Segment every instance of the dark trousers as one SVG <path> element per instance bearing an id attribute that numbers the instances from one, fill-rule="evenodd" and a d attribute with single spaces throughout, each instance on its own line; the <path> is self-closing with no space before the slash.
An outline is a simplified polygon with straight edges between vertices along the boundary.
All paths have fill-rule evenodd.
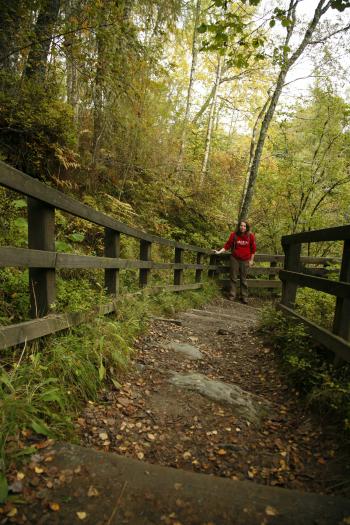
<path id="1" fill-rule="evenodd" d="M 230 297 L 234 298 L 236 297 L 238 276 L 240 281 L 240 292 L 241 298 L 245 299 L 248 297 L 247 274 L 247 269 L 249 265 L 249 261 L 244 261 L 234 258 L 232 255 L 230 258 L 230 289 L 229 293 Z"/>

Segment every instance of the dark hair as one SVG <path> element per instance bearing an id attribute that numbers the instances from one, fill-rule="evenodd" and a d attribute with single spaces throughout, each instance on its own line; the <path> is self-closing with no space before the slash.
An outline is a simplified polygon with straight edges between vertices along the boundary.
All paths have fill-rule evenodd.
<path id="1" fill-rule="evenodd" d="M 244 220 L 242 218 L 242 220 L 238 222 L 235 232 L 236 234 L 240 234 L 240 225 L 243 221 L 246 225 L 246 233 L 249 233 L 250 229 L 250 224 Z"/>

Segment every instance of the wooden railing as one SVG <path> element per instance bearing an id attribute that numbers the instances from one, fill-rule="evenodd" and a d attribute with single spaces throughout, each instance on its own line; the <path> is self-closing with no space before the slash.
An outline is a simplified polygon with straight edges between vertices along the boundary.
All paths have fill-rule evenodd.
<path id="1" fill-rule="evenodd" d="M 248 275 L 247 284 L 250 289 L 263 289 L 274 290 L 279 294 L 282 287 L 282 281 L 276 278 L 279 276 L 280 271 L 283 267 L 285 258 L 284 255 L 279 255 L 263 254 L 257 253 L 255 257 L 255 263 L 253 267 L 248 268 L 247 275 Z M 324 276 L 330 274 L 329 265 L 339 264 L 339 259 L 332 257 L 315 257 L 305 256 L 300 258 L 300 266 L 307 275 Z M 230 254 L 219 255 L 215 261 L 217 264 L 216 274 L 228 274 L 230 269 L 228 262 Z M 218 280 L 225 289 L 229 287 L 229 279 Z M 261 278 L 266 276 L 268 278 Z"/>
<path id="2" fill-rule="evenodd" d="M 32 320 L 14 325 L 0 327 L 0 348 L 9 347 L 47 335 L 80 323 L 97 314 L 107 314 L 116 310 L 116 299 L 119 292 L 120 269 L 139 269 L 139 288 L 148 287 L 151 269 L 173 270 L 173 284 L 159 287 L 152 287 L 152 291 L 164 290 L 173 291 L 192 290 L 201 288 L 202 272 L 207 271 L 211 276 L 217 267 L 209 259 L 209 264 L 203 262 L 203 258 L 211 256 L 212 251 L 201 247 L 183 244 L 164 238 L 149 234 L 126 225 L 76 200 L 5 164 L 0 161 L 0 185 L 27 196 L 28 218 L 28 248 L 0 247 L 0 267 L 18 267 L 29 268 L 29 288 Z M 50 307 L 56 300 L 56 270 L 68 268 L 95 269 L 105 269 L 105 288 L 114 300 L 110 303 L 101 306 L 89 314 L 78 312 L 67 314 L 50 314 Z M 93 223 L 104 228 L 104 256 L 87 256 L 55 252 L 55 208 Z M 139 259 L 135 260 L 120 258 L 121 238 L 123 234 L 139 240 Z M 150 258 L 153 243 L 174 248 L 174 260 L 170 262 L 155 262 Z M 186 270 L 195 270 L 194 283 L 184 284 L 184 274 Z M 184 252 L 196 252 L 196 263 L 184 263 Z"/>
<path id="3" fill-rule="evenodd" d="M 295 234 L 282 237 L 282 244 L 285 255 L 284 269 L 278 273 L 282 282 L 282 297 L 280 307 L 284 312 L 295 317 L 305 325 L 314 338 L 336 354 L 337 358 L 350 362 L 350 225 Z M 326 242 L 334 242 L 343 241 L 343 253 L 341 261 L 339 280 L 330 280 L 305 273 L 302 268 L 301 248 L 303 243 Z M 336 296 L 336 304 L 334 314 L 334 319 L 332 331 L 327 330 L 302 316 L 295 311 L 296 295 L 298 286 L 307 287 Z"/>

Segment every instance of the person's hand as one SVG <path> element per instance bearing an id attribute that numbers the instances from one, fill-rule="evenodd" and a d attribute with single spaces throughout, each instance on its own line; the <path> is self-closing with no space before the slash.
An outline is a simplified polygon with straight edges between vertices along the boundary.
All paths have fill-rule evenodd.
<path id="1" fill-rule="evenodd" d="M 254 260 L 249 260 L 249 267 L 252 267 L 254 264 Z"/>

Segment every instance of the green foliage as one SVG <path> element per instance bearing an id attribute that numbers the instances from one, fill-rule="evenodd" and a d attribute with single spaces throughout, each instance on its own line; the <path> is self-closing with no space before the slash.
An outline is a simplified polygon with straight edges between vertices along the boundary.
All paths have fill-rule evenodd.
<path id="1" fill-rule="evenodd" d="M 328 329 L 331 329 L 333 322 L 336 301 L 336 297 L 319 291 L 306 288 L 298 288 L 296 306 L 299 313 L 314 322 Z"/>
<path id="2" fill-rule="evenodd" d="M 61 167 L 65 169 L 79 166 L 73 150 L 75 146 L 75 140 L 71 108 L 64 102 L 58 99 L 56 89 L 54 84 L 48 87 L 34 81 L 23 81 L 20 87 L 14 78 L 2 75 L 0 79 L 0 105 L 1 109 L 0 116 L 0 152 L 10 164 L 37 178 L 47 178 L 46 174 L 57 170 Z"/>
<path id="3" fill-rule="evenodd" d="M 350 364 L 345 364 L 340 367 L 334 367 L 332 353 L 314 345 L 311 339 L 305 332 L 303 326 L 288 318 L 271 306 L 264 309 L 262 313 L 260 329 L 267 343 L 273 347 L 280 357 L 283 369 L 293 385 L 305 394 L 306 398 L 311 404 L 324 412 L 331 413 L 341 420 L 346 430 L 350 430 Z M 310 311 L 311 307 L 310 303 L 307 310 Z"/>
<path id="4" fill-rule="evenodd" d="M 0 269 L 0 325 L 4 325 L 27 320 L 29 313 L 29 308 L 28 271 L 21 271 L 21 270 L 5 268 L 6 269 Z"/>

